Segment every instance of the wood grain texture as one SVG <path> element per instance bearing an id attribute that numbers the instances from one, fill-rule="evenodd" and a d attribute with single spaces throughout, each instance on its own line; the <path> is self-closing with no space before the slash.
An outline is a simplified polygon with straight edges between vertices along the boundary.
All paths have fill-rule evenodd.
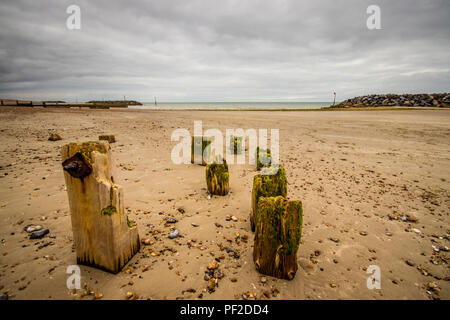
<path id="1" fill-rule="evenodd" d="M 105 141 L 98 142 L 72 143 L 62 146 L 62 153 L 63 161 L 73 156 L 77 153 L 81 153 L 92 166 L 92 172 L 87 176 L 81 179 L 73 176 L 66 171 L 64 173 L 71 214 L 72 227 L 77 259 L 77 263 L 91 266 L 106 270 L 113 273 L 118 273 L 140 248 L 138 231 L 134 222 L 130 221 L 124 209 L 123 190 L 119 185 L 115 184 L 111 171 L 111 153 L 109 144 Z"/>

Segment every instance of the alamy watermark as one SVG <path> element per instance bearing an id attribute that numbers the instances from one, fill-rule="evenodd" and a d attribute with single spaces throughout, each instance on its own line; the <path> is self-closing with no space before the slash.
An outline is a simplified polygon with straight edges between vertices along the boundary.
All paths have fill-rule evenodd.
<path id="1" fill-rule="evenodd" d="M 171 142 L 179 142 L 172 148 L 171 157 L 174 164 L 188 164 L 192 161 L 191 157 L 192 153 L 202 155 L 202 157 L 194 159 L 194 163 L 200 164 L 203 160 L 208 164 L 215 162 L 218 163 L 223 163 L 222 158 L 226 160 L 227 164 L 234 164 L 236 159 L 237 164 L 246 164 L 246 155 L 245 151 L 246 137 L 248 140 L 248 164 L 255 164 L 257 148 L 259 148 L 260 155 L 268 149 L 268 129 L 249 129 L 245 130 L 241 128 L 235 129 L 226 129 L 225 138 L 225 158 L 223 150 L 224 149 L 223 134 L 219 129 L 207 129 L 203 133 L 202 120 L 194 121 L 194 137 L 207 137 L 209 146 L 207 150 L 203 150 L 203 143 L 196 143 L 192 146 L 192 137 L 188 129 L 181 128 L 175 129 L 171 135 Z M 270 167 L 263 167 L 261 171 L 262 175 L 272 175 L 277 173 L 279 165 L 279 129 L 270 129 L 270 156 L 260 156 L 260 162 L 264 165 L 270 165 Z M 239 138 L 240 149 L 244 151 L 235 155 L 233 145 L 234 137 Z"/>
<path id="2" fill-rule="evenodd" d="M 67 29 L 72 30 L 81 30 L 81 10 L 78 5 L 72 4 L 67 7 L 66 12 L 69 15 L 66 20 L 66 25 Z M 369 15 L 366 21 L 366 25 L 369 30 L 381 30 L 381 8 L 377 5 L 371 5 L 367 7 L 366 13 Z"/>
<path id="3" fill-rule="evenodd" d="M 79 266 L 77 265 L 69 265 L 66 270 L 66 273 L 71 275 L 67 278 L 66 283 L 66 285 L 69 290 L 77 289 L 81 289 L 81 271 Z"/>
<path id="4" fill-rule="evenodd" d="M 367 280 L 367 288 L 371 290 L 376 289 L 381 289 L 381 270 L 379 266 L 375 265 L 369 265 L 366 272 L 369 274 L 371 274 Z"/>
<path id="5" fill-rule="evenodd" d="M 366 24 L 368 29 L 371 30 L 377 30 L 381 29 L 381 10 L 379 6 L 377 5 L 371 5 L 367 8 L 366 12 L 369 16 L 367 19 Z"/>
<path id="6" fill-rule="evenodd" d="M 72 30 L 77 30 L 81 29 L 81 10 L 79 6 L 77 5 L 71 5 L 67 7 L 66 12 L 69 15 L 66 20 L 66 25 L 67 29 Z"/>

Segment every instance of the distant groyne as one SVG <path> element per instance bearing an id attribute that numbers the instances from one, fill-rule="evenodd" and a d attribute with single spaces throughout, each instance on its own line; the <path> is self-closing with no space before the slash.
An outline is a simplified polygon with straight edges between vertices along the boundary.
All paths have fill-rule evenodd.
<path id="1" fill-rule="evenodd" d="M 0 99 L 0 106 L 8 106 L 25 107 L 64 108 L 77 108 L 75 107 L 84 108 L 99 109 L 122 108 L 126 108 L 130 105 L 141 105 L 141 103 L 136 101 L 91 101 L 84 103 L 71 103 L 63 101 L 38 101 L 24 100 L 4 99 Z"/>

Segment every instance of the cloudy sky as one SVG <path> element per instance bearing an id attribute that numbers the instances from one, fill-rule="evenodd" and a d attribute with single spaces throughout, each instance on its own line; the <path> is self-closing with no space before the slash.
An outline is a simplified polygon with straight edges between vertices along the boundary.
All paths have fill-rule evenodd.
<path id="1" fill-rule="evenodd" d="M 78 0 L 1 0 L 0 5 L 0 97 L 10 98 L 82 101 L 93 99 L 123 99 L 123 95 L 130 99 L 150 102 L 156 95 L 159 101 L 331 101 L 333 91 L 337 91 L 338 100 L 371 93 L 391 93 L 450 92 L 450 0 L 318 0 L 314 1 L 286 0 L 151 0 L 144 1 Z M 81 8 L 81 30 L 70 30 L 66 28 L 67 7 L 74 4 Z M 370 4 L 377 4 L 381 10 L 381 30 L 369 30 L 365 22 L 369 16 L 366 11 Z"/>

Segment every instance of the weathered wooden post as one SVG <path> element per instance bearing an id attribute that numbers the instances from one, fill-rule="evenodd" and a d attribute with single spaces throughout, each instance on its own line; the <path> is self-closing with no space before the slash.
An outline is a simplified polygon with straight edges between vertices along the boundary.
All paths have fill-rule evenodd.
<path id="1" fill-rule="evenodd" d="M 124 208 L 123 192 L 121 187 L 114 182 L 111 170 L 111 156 L 109 143 L 103 141 L 80 143 L 71 143 L 62 147 L 63 167 L 71 214 L 72 227 L 77 259 L 77 263 L 95 267 L 114 273 L 118 273 L 140 248 L 138 231 L 134 221 L 129 220 Z"/>
<path id="2" fill-rule="evenodd" d="M 301 201 L 289 201 L 282 196 L 274 197 L 260 198 L 258 208 L 258 218 L 256 222 L 256 228 L 254 244 L 253 257 L 256 269 L 263 274 L 279 278 L 292 280 L 294 278 L 298 268 L 296 255 L 300 242 L 302 230 L 302 205 Z"/>
<path id="3" fill-rule="evenodd" d="M 112 143 L 116 142 L 115 137 L 114 135 L 110 134 L 106 135 L 101 135 L 99 136 L 99 140 L 104 140 L 110 142 L 108 143 Z"/>
<path id="4" fill-rule="evenodd" d="M 206 165 L 206 179 L 208 191 L 210 194 L 223 196 L 229 193 L 229 173 L 227 164 L 225 159 L 222 160 L 216 159 L 213 163 Z"/>
<path id="5" fill-rule="evenodd" d="M 270 166 L 272 162 L 270 149 L 261 149 L 260 151 L 259 147 L 258 146 L 256 150 L 257 168 L 258 172 L 262 167 L 266 166 Z"/>
<path id="6" fill-rule="evenodd" d="M 267 175 L 263 175 L 259 174 L 254 176 L 253 182 L 252 197 L 252 211 L 250 215 L 251 230 L 255 231 L 257 208 L 260 197 L 273 197 L 280 196 L 287 197 L 287 179 L 285 169 L 279 165 L 277 173 L 275 167 L 268 168 Z"/>
<path id="7" fill-rule="evenodd" d="M 236 154 L 237 155 L 242 153 L 242 143 L 243 137 L 237 137 L 231 136 L 230 139 L 230 150 L 232 154 Z"/>
<path id="8" fill-rule="evenodd" d="M 192 136 L 191 147 L 191 163 L 200 164 L 204 167 L 211 158 L 211 138 L 207 137 L 196 136 Z"/>

